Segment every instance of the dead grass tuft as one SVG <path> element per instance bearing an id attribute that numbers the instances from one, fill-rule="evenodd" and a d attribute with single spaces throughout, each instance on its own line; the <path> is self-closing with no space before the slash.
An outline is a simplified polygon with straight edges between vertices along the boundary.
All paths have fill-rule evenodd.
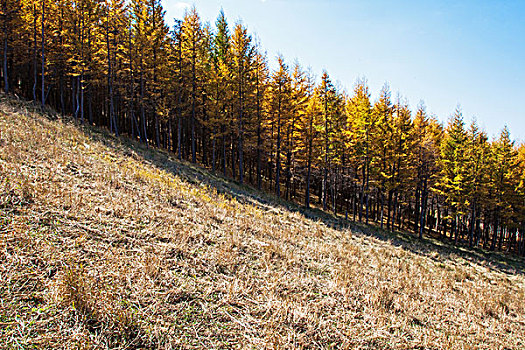
<path id="1" fill-rule="evenodd" d="M 58 286 L 57 303 L 61 305 L 67 310 L 71 311 L 75 323 L 81 323 L 90 333 L 108 340 L 108 347 L 114 347 L 124 344 L 144 346 L 141 339 L 143 332 L 139 326 L 132 308 L 121 300 L 111 289 L 100 281 L 87 275 L 82 265 L 68 268 L 59 279 Z"/>

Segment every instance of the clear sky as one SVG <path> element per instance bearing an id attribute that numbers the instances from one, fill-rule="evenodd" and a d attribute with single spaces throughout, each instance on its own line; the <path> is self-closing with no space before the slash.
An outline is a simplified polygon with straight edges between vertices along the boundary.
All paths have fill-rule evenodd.
<path id="1" fill-rule="evenodd" d="M 374 101 L 385 82 L 389 83 L 394 99 L 398 92 L 415 108 L 420 101 L 424 101 L 428 112 L 437 116 L 439 120 L 446 121 L 460 104 L 467 124 L 473 119 L 492 136 L 498 135 L 504 125 L 508 126 L 514 139 L 525 142 L 525 0 L 466 0 L 460 1 L 438 0 L 354 0 L 221 0 L 217 1 L 205 0 L 188 1 L 163 0 L 169 24 L 173 18 L 181 18 L 186 8 L 195 5 L 204 22 L 214 23 L 221 6 L 231 26 L 240 19 L 251 33 L 257 35 L 271 62 L 280 52 L 290 64 L 296 59 L 305 67 L 310 67 L 319 76 L 325 68 L 332 78 L 350 91 L 359 77 L 367 78 Z"/>

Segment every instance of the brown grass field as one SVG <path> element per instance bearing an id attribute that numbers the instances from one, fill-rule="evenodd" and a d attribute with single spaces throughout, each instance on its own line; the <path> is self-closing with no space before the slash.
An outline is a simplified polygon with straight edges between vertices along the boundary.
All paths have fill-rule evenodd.
<path id="1" fill-rule="evenodd" d="M 431 239 L 420 241 L 404 233 L 391 234 L 357 224 L 341 225 L 315 211 L 307 212 L 221 178 L 202 169 L 177 160 L 171 155 L 125 139 L 116 139 L 101 129 L 75 126 L 70 120 L 57 118 L 52 111 L 41 112 L 30 103 L 0 97 L 0 349 L 60 348 L 65 349 L 380 349 L 525 349 L 525 282 L 523 263 L 510 256 L 457 249 Z"/>

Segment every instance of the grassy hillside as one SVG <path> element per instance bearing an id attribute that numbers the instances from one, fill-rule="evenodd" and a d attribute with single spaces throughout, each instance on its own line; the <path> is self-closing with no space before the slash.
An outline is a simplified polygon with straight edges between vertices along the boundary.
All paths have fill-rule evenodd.
<path id="1" fill-rule="evenodd" d="M 161 348 L 247 348 L 470 349 L 525 349 L 525 279 L 521 263 L 497 254 L 489 259 L 481 253 L 465 253 L 428 240 L 420 242 L 405 235 L 390 235 L 375 228 L 335 225 L 332 218 L 304 212 L 182 162 L 175 161 L 172 156 L 124 139 L 116 139 L 99 129 L 78 127 L 49 113 L 45 116 L 29 103 L 0 99 L 0 348 Z"/>

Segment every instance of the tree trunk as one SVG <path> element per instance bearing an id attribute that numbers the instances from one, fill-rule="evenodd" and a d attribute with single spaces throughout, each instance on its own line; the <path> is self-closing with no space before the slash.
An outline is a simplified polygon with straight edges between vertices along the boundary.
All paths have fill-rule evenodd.
<path id="1" fill-rule="evenodd" d="M 262 129 L 261 111 L 260 102 L 260 93 L 259 70 L 259 64 L 257 64 L 256 81 L 256 102 L 257 124 L 257 186 L 258 190 L 262 190 L 262 171 L 261 167 L 262 167 L 261 161 L 262 135 L 261 137 Z"/>
<path id="2" fill-rule="evenodd" d="M 322 189 L 322 198 L 323 210 L 326 211 L 327 209 L 327 201 L 328 181 L 328 170 L 326 165 L 327 159 L 326 152 L 325 155 L 325 164 L 323 168 L 323 172 Z"/>
<path id="3" fill-rule="evenodd" d="M 240 82 L 239 83 L 239 108 L 238 131 L 239 134 L 238 139 L 238 145 L 239 167 L 239 181 L 242 185 L 244 181 L 244 170 L 243 147 L 243 100 L 242 87 L 243 81 L 242 74 L 242 67 L 239 67 Z"/>
<path id="4" fill-rule="evenodd" d="M 227 160 L 226 141 L 226 133 L 225 126 L 223 125 L 221 125 L 222 140 L 222 144 L 223 162 L 223 175 L 226 176 L 227 168 Z"/>
<path id="5" fill-rule="evenodd" d="M 4 25 L 4 34 L 6 36 L 4 39 L 3 65 L 4 85 L 4 91 L 7 95 L 9 92 L 9 87 L 7 66 L 7 62 L 8 42 L 7 32 L 5 29 L 6 29 Z"/>
<path id="6" fill-rule="evenodd" d="M 117 137 L 119 136 L 114 110 L 113 87 L 113 76 L 112 69 L 111 50 L 109 32 L 109 27 L 110 19 L 108 16 L 107 21 L 106 30 L 106 34 L 108 62 L 108 71 L 107 75 L 109 94 L 109 106 L 110 128 L 111 132 L 114 132 Z"/>
<path id="7" fill-rule="evenodd" d="M 501 225 L 499 237 L 498 242 L 498 250 L 502 250 L 502 246 L 504 239 L 505 233 L 507 232 L 507 228 L 505 226 Z"/>
<path id="8" fill-rule="evenodd" d="M 153 38 L 153 44 L 152 42 L 153 52 L 153 104 L 154 124 L 155 130 L 156 146 L 160 148 L 160 137 L 159 120 L 158 115 L 156 111 L 157 105 L 157 96 L 158 92 L 157 81 L 157 75 L 156 71 L 157 67 L 157 57 L 156 38 Z M 155 11 L 155 1 L 152 1 L 152 29 L 155 34 L 156 28 L 157 30 Z"/>
<path id="9" fill-rule="evenodd" d="M 369 222 L 369 196 L 367 192 L 365 195 L 365 196 L 366 213 L 365 214 L 365 221 L 368 226 Z"/>
<path id="10" fill-rule="evenodd" d="M 391 228 L 391 220 L 392 206 L 393 194 L 393 190 L 389 190 L 388 192 L 388 196 L 387 213 L 387 222 L 386 226 L 388 230 L 389 229 Z"/>
<path id="11" fill-rule="evenodd" d="M 202 99 L 203 113 L 202 111 L 203 118 L 203 122 L 201 126 L 201 147 L 202 159 L 202 163 L 206 168 L 208 165 L 207 142 L 208 138 L 207 131 L 207 125 L 206 127 L 207 121 L 206 99 L 206 94 L 202 94 Z"/>
<path id="12" fill-rule="evenodd" d="M 182 144 L 181 140 L 182 136 L 182 117 L 180 109 L 180 107 L 177 107 L 178 114 L 177 119 L 177 149 L 178 159 L 181 160 L 182 160 Z"/>
<path id="13" fill-rule="evenodd" d="M 259 191 L 262 189 L 262 157 L 261 153 L 262 143 L 261 128 L 261 124 L 259 108 L 259 102 L 257 102 L 258 123 L 257 130 L 257 176 L 257 187 Z"/>
<path id="14" fill-rule="evenodd" d="M 282 100 L 281 91 L 281 85 L 279 85 L 278 111 L 277 135 L 276 161 L 276 170 L 275 185 L 275 189 L 277 197 L 280 197 L 280 172 L 281 164 L 280 160 L 281 150 L 281 98 Z"/>
<path id="15" fill-rule="evenodd" d="M 333 208 L 333 213 L 337 218 L 337 169 L 338 168 L 334 169 L 332 179 L 332 191 Z"/>
<path id="16" fill-rule="evenodd" d="M 418 181 L 418 183 L 415 194 L 414 216 L 414 232 L 417 233 L 419 232 L 419 225 L 420 221 L 419 219 L 421 208 L 421 201 L 422 203 L 421 195 L 421 181 Z"/>
<path id="17" fill-rule="evenodd" d="M 286 200 L 290 199 L 291 176 L 291 152 L 290 147 L 291 147 L 290 143 L 291 131 L 289 127 L 288 130 L 287 135 L 287 139 L 286 162 L 286 185 L 285 196 Z"/>
<path id="18" fill-rule="evenodd" d="M 214 130 L 213 134 L 212 147 L 212 172 L 215 173 L 216 167 L 216 133 Z"/>
<path id="19" fill-rule="evenodd" d="M 140 97 L 141 117 L 141 121 L 142 127 L 141 125 L 142 130 L 140 134 L 142 142 L 148 147 L 148 142 L 146 126 L 145 105 L 145 93 L 144 70 L 144 55 L 143 48 L 141 48 L 140 63 Z"/>
<path id="20" fill-rule="evenodd" d="M 196 149 L 195 130 L 196 108 L 196 50 L 196 44 L 194 41 L 192 48 L 193 53 L 192 56 L 192 103 L 191 126 L 191 141 L 192 163 L 196 163 Z"/>
<path id="21" fill-rule="evenodd" d="M 37 13 L 36 4 L 33 4 L 33 18 L 34 16 L 33 23 L 33 45 L 33 76 L 34 80 L 33 91 L 33 99 L 36 104 L 37 98 L 36 92 L 37 88 L 37 82 L 38 78 L 37 67 Z"/>
<path id="22" fill-rule="evenodd" d="M 351 199 L 352 215 L 352 221 L 356 222 L 356 214 L 357 216 L 356 209 L 356 203 L 357 199 L 356 197 L 357 193 L 356 186 L 355 182 L 352 182 L 352 193 L 350 199 Z"/>
<path id="23" fill-rule="evenodd" d="M 481 222 L 481 221 L 478 216 L 477 220 L 476 218 L 475 227 L 475 241 L 474 246 L 477 247 L 479 246 L 481 231 L 481 226 L 480 228 Z"/>
<path id="24" fill-rule="evenodd" d="M 45 103 L 45 0 L 42 0 L 41 26 L 41 95 L 41 104 L 42 108 L 44 107 Z"/>
<path id="25" fill-rule="evenodd" d="M 84 81 L 84 29 L 85 31 L 84 24 L 85 26 L 83 7 L 81 7 L 81 26 L 80 30 L 81 50 L 81 73 L 79 82 L 80 98 L 80 108 L 81 124 L 85 123 L 84 122 L 84 85 L 83 87 Z"/>
<path id="26" fill-rule="evenodd" d="M 381 190 L 380 197 L 380 226 L 382 230 L 384 227 L 384 190 Z"/>
<path id="27" fill-rule="evenodd" d="M 471 248 L 473 244 L 474 238 L 474 234 L 476 219 L 477 221 L 476 214 L 477 216 L 476 210 L 476 206 L 474 200 L 472 205 L 471 212 L 471 216 L 469 226 L 469 247 Z"/>
<path id="28" fill-rule="evenodd" d="M 79 79 L 77 76 L 75 79 L 74 77 L 75 85 L 74 93 L 75 105 L 75 109 L 74 114 L 75 122 L 78 122 L 78 114 L 80 109 L 79 94 L 79 88 L 80 84 Z"/>
<path id="29" fill-rule="evenodd" d="M 391 231 L 394 231 L 395 229 L 395 222 L 398 215 L 398 193 L 396 189 L 394 192 L 393 204 L 393 208 L 391 224 Z"/>
<path id="30" fill-rule="evenodd" d="M 494 250 L 496 247 L 497 238 L 498 234 L 499 224 L 499 219 L 496 213 L 494 228 L 493 229 L 492 243 L 491 241 L 491 243 L 490 250 Z"/>
<path id="31" fill-rule="evenodd" d="M 308 151 L 307 168 L 306 187 L 305 200 L 305 204 L 306 208 L 310 208 L 310 184 L 311 174 L 312 152 L 312 147 L 313 143 L 311 135 L 313 123 L 312 118 L 310 120 L 310 132 L 308 146 Z"/>
<path id="32" fill-rule="evenodd" d="M 419 216 L 420 221 L 419 230 L 419 238 L 422 239 L 423 237 L 424 230 L 425 226 L 425 219 L 427 215 L 428 192 L 427 185 L 427 179 L 425 179 L 424 182 L 423 187 L 423 191 L 421 201 L 421 210 Z"/>

